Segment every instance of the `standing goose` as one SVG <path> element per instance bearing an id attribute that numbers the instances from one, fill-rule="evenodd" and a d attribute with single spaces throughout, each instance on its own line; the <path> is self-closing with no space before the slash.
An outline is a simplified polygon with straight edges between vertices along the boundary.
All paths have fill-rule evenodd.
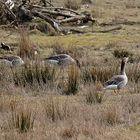
<path id="1" fill-rule="evenodd" d="M 111 78 L 111 79 L 104 83 L 104 89 L 113 89 L 115 92 L 115 89 L 119 89 L 118 90 L 124 87 L 124 85 L 125 87 L 128 81 L 127 75 L 126 75 L 125 71 L 125 67 L 128 60 L 127 56 L 126 58 L 125 56 L 122 60 L 121 66 L 121 70 L 120 75 L 116 75 Z"/>
<path id="2" fill-rule="evenodd" d="M 7 65 L 5 66 L 10 66 L 15 67 L 13 66 L 17 67 L 15 66 L 20 66 L 24 64 L 24 61 L 18 56 L 2 56 L 4 57 L 0 57 L 0 64 Z"/>
<path id="3" fill-rule="evenodd" d="M 63 68 L 65 66 L 75 64 L 80 68 L 80 64 L 78 60 L 77 59 L 73 59 L 70 55 L 64 54 L 60 54 L 52 56 L 51 56 L 45 59 L 50 63 L 52 64 L 56 64 L 62 67 Z"/>

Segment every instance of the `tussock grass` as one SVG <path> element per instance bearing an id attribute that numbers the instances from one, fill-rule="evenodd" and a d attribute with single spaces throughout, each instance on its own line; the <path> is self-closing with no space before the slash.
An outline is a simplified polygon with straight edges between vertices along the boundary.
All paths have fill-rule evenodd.
<path id="1" fill-rule="evenodd" d="M 114 67 L 99 67 L 87 68 L 83 70 L 82 79 L 84 83 L 88 83 L 92 82 L 101 81 L 101 83 L 103 83 L 111 77 L 112 77 L 113 74 L 116 73 L 114 74 L 118 73 L 118 71 L 119 65 L 115 65 Z"/>
<path id="2" fill-rule="evenodd" d="M 95 86 L 94 87 L 90 87 L 88 92 L 85 96 L 85 102 L 88 104 L 97 104 L 97 103 L 101 104 L 103 101 L 104 97 L 104 93 L 102 92 L 102 88 L 100 82 L 97 82 Z"/>
<path id="3" fill-rule="evenodd" d="M 18 51 L 20 57 L 21 56 L 23 58 L 30 59 L 34 59 L 35 57 L 35 55 L 34 48 L 35 50 L 34 46 L 29 37 L 29 34 L 26 28 L 19 28 L 20 37 L 19 46 L 19 53 Z"/>
<path id="4" fill-rule="evenodd" d="M 45 112 L 45 118 L 48 119 L 49 119 L 54 122 L 58 120 L 64 120 L 70 117 L 71 115 L 70 111 L 70 107 L 67 100 L 63 101 L 62 101 L 58 98 L 56 96 L 56 98 L 52 96 L 49 96 L 46 101 L 44 101 L 43 105 Z"/>
<path id="5" fill-rule="evenodd" d="M 66 89 L 64 90 L 64 94 L 67 95 L 75 95 L 77 93 L 79 86 L 79 75 L 78 68 L 76 66 L 72 65 L 71 67 L 70 65 L 70 68 L 68 72 L 68 79 L 66 85 Z"/>
<path id="6" fill-rule="evenodd" d="M 54 37 L 43 34 L 31 34 L 30 38 L 26 37 L 27 43 L 31 47 L 32 42 L 42 48 L 41 57 L 43 58 L 52 54 L 67 53 L 79 59 L 82 65 L 82 66 L 78 74 L 69 68 L 65 68 L 64 73 L 57 73 L 57 69 L 54 70 L 53 67 L 43 65 L 40 59 L 38 62 L 27 62 L 25 67 L 14 69 L 12 71 L 8 68 L 5 69 L 0 66 L 0 139 L 47 139 L 51 140 L 60 139 L 64 140 L 68 139 L 75 140 L 87 140 L 100 139 L 102 140 L 135 139 L 139 140 L 139 112 L 140 108 L 139 101 L 140 93 L 139 62 L 139 25 L 124 25 L 122 30 L 105 33 L 95 33 L 79 35 L 56 36 Z M 113 22 L 115 24 L 120 21 L 139 20 L 139 8 L 137 3 L 137 8 L 133 7 L 136 1 L 139 3 L 139 0 L 135 0 L 130 8 L 125 6 L 129 0 L 121 1 L 116 1 L 112 0 L 108 1 L 98 0 L 94 0 L 93 5 L 89 5 L 88 11 L 93 10 L 93 16 L 101 23 L 109 23 Z M 121 57 L 127 54 L 127 52 L 121 52 L 122 50 L 127 51 L 130 58 L 132 52 L 132 58 L 128 63 L 126 67 L 126 72 L 129 79 L 127 86 L 118 95 L 109 90 L 104 93 L 101 89 L 103 83 L 114 75 L 119 74 L 120 68 Z M 11 35 L 6 38 L 3 37 L 7 31 L 0 32 L 2 36 L 2 41 L 9 44 L 18 44 L 17 35 L 14 30 Z M 121 55 L 119 59 L 112 54 L 116 49 L 120 52 L 116 56 Z M 99 30 L 106 29 L 106 26 L 102 27 L 96 27 L 92 27 Z M 57 0 L 58 4 L 62 7 L 62 2 Z M 44 30 L 43 25 L 40 30 Z M 2 51 L 0 55 L 5 55 Z M 35 59 L 31 57 L 26 59 Z M 66 95 L 75 95 L 73 96 L 64 96 Z M 29 56 L 25 54 L 25 58 Z M 24 40 L 23 43 L 25 46 Z"/>
<path id="7" fill-rule="evenodd" d="M 122 122 L 122 116 L 120 116 L 124 114 L 121 113 L 121 109 L 117 109 L 117 107 L 115 106 L 110 106 L 108 107 L 102 111 L 100 115 L 101 115 L 99 118 L 100 123 L 102 124 L 102 123 L 107 125 L 112 126 L 119 124 L 123 123 Z"/>
<path id="8" fill-rule="evenodd" d="M 11 114 L 11 116 L 8 121 L 9 128 L 13 129 L 17 129 L 19 132 L 24 133 L 22 132 L 27 132 L 31 129 L 33 129 L 35 117 L 35 112 L 33 112 L 33 110 L 28 107 L 30 106 L 23 104 L 15 104 L 14 102 L 10 104 Z"/>
<path id="9" fill-rule="evenodd" d="M 45 84 L 50 84 L 51 86 L 51 84 L 54 80 L 56 76 L 56 69 L 52 67 L 51 67 L 48 65 L 45 66 L 39 63 L 36 63 L 32 65 L 27 65 L 19 70 L 19 71 L 14 72 L 13 76 L 14 82 L 16 85 L 23 86 L 33 86 L 37 85 L 41 87 L 42 86 Z"/>
<path id="10" fill-rule="evenodd" d="M 64 6 L 67 8 L 73 9 L 74 10 L 78 10 L 80 7 L 80 2 L 79 1 L 71 0 L 65 0 Z"/>
<path id="11" fill-rule="evenodd" d="M 123 49 L 115 49 L 113 53 L 113 55 L 117 58 L 129 57 L 129 59 L 132 59 L 133 55 L 131 52 Z"/>

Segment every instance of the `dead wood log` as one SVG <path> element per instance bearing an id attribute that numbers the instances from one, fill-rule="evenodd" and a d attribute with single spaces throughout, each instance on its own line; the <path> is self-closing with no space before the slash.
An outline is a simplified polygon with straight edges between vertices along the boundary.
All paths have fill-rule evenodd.
<path id="1" fill-rule="evenodd" d="M 98 24 L 101 26 L 107 26 L 120 25 L 120 24 L 125 25 L 139 25 L 140 23 L 140 21 L 119 21 L 117 22 L 102 23 Z"/>
<path id="2" fill-rule="evenodd" d="M 43 9 L 47 10 L 46 9 L 50 10 L 61 11 L 59 10 L 63 11 L 67 11 L 76 15 L 82 15 L 76 11 L 75 11 L 71 9 L 60 7 L 44 7 L 37 5 L 32 5 L 33 8 L 38 8 L 43 10 Z"/>
<path id="3" fill-rule="evenodd" d="M 49 16 L 45 16 L 41 13 L 40 12 L 32 11 L 31 13 L 36 17 L 38 17 L 45 20 L 47 22 L 56 30 L 54 31 L 61 32 L 61 28 L 59 27 L 58 23 L 55 22 L 57 21 L 55 21 L 51 18 Z"/>
<path id="4" fill-rule="evenodd" d="M 95 20 L 93 18 L 86 15 L 78 15 L 80 16 L 76 16 L 64 19 L 59 21 L 61 23 L 66 23 L 80 21 L 88 21 L 95 22 Z"/>
<path id="5" fill-rule="evenodd" d="M 122 29 L 122 26 L 114 26 L 116 27 L 112 27 L 107 29 L 97 31 L 93 31 L 91 32 L 98 33 L 105 33 L 118 30 Z"/>
<path id="6" fill-rule="evenodd" d="M 59 16 L 68 17 L 66 18 L 70 17 L 74 17 L 76 15 L 74 14 L 63 13 L 60 11 L 55 11 L 45 10 L 45 9 L 40 11 L 43 13 L 47 13 L 51 15 L 52 16 Z"/>
<path id="7" fill-rule="evenodd" d="M 12 12 L 13 11 L 9 9 L 9 8 L 4 2 L 0 1 L 1 4 L 4 5 L 4 6 L 6 9 L 10 14 L 12 19 L 15 20 L 16 20 L 16 15 Z M 5 12 L 5 9 L 4 10 Z"/>

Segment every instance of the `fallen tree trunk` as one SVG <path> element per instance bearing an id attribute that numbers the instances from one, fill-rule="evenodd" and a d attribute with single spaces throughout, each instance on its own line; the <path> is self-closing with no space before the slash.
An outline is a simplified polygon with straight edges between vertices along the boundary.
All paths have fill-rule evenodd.
<path id="1" fill-rule="evenodd" d="M 58 21 L 61 23 L 66 23 L 80 21 L 88 21 L 95 22 L 95 20 L 85 15 L 78 15 L 80 16 L 76 16 L 65 19 Z"/>
<path id="2" fill-rule="evenodd" d="M 140 23 L 140 21 L 117 21 L 119 22 L 114 22 L 104 23 L 98 24 L 101 26 L 107 26 L 120 25 L 120 24 L 125 25 L 139 25 Z"/>
<path id="3" fill-rule="evenodd" d="M 48 16 L 44 16 L 42 13 L 34 11 L 31 12 L 34 16 L 39 17 L 43 19 L 51 25 L 55 30 L 55 31 L 60 32 L 61 32 L 61 28 L 59 27 L 58 23 L 57 23 L 52 19 Z"/>
<path id="4" fill-rule="evenodd" d="M 96 32 L 105 33 L 118 30 L 122 29 L 122 26 L 115 26 L 117 27 L 113 27 L 108 29 L 98 31 Z"/>
<path id="5" fill-rule="evenodd" d="M 10 14 L 12 19 L 15 20 L 16 20 L 16 15 L 12 12 L 13 11 L 9 9 L 9 8 L 4 2 L 0 1 L 1 4 L 4 5 L 4 6 L 6 9 Z M 4 10 L 5 12 L 5 9 Z"/>
<path id="6" fill-rule="evenodd" d="M 32 5 L 28 3 L 26 2 L 28 1 L 22 1 L 22 3 L 18 1 L 16 1 L 15 8 L 14 6 L 13 11 L 9 9 L 7 5 L 3 2 L 0 1 L 4 6 L 2 7 L 6 7 L 3 10 L 4 16 L 7 16 L 6 19 L 8 19 L 11 23 L 15 24 L 16 23 L 16 27 L 18 24 L 22 24 L 27 22 L 31 22 L 35 17 L 39 17 L 40 19 L 44 20 L 52 26 L 56 32 L 61 33 L 65 32 L 66 34 L 70 32 L 75 33 L 73 32 L 81 33 L 81 31 L 79 31 L 72 29 L 68 31 L 63 28 L 62 27 L 63 24 L 66 27 L 70 26 L 69 25 L 64 23 L 73 23 L 73 25 L 80 23 L 84 24 L 90 21 L 93 23 L 95 21 L 92 17 L 90 13 L 86 12 L 80 13 L 71 9 L 60 7 L 46 7 L 38 5 Z M 8 16 L 6 13 L 10 14 L 10 17 L 12 17 L 12 20 L 7 18 L 9 17 Z M 42 1 L 46 2 L 44 0 Z M 14 21 L 15 21 L 17 22 L 13 22 Z M 3 18 L 3 15 L 2 16 Z"/>

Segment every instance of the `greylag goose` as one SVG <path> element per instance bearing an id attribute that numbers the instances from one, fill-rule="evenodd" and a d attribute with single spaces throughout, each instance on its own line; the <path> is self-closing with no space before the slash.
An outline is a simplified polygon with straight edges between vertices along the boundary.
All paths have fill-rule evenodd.
<path id="1" fill-rule="evenodd" d="M 127 56 L 126 58 L 125 56 L 122 60 L 121 66 L 121 70 L 120 75 L 116 75 L 111 78 L 111 79 L 104 83 L 104 89 L 113 89 L 115 92 L 115 89 L 119 89 L 118 90 L 124 87 L 124 85 L 125 87 L 128 81 L 128 79 L 125 71 L 125 67 L 128 60 Z"/>
<path id="2" fill-rule="evenodd" d="M 20 66 L 24 64 L 24 61 L 22 60 L 23 59 L 18 56 L 2 56 L 4 57 L 0 57 L 0 64 L 2 64 L 8 66 L 13 66 L 11 67 L 16 66 L 14 67 L 19 66 Z"/>
<path id="3" fill-rule="evenodd" d="M 77 59 L 73 59 L 70 55 L 64 54 L 60 54 L 52 56 L 51 56 L 45 59 L 50 63 L 52 64 L 56 64 L 62 67 L 69 65 L 76 64 L 80 69 L 80 64 L 78 60 Z"/>

